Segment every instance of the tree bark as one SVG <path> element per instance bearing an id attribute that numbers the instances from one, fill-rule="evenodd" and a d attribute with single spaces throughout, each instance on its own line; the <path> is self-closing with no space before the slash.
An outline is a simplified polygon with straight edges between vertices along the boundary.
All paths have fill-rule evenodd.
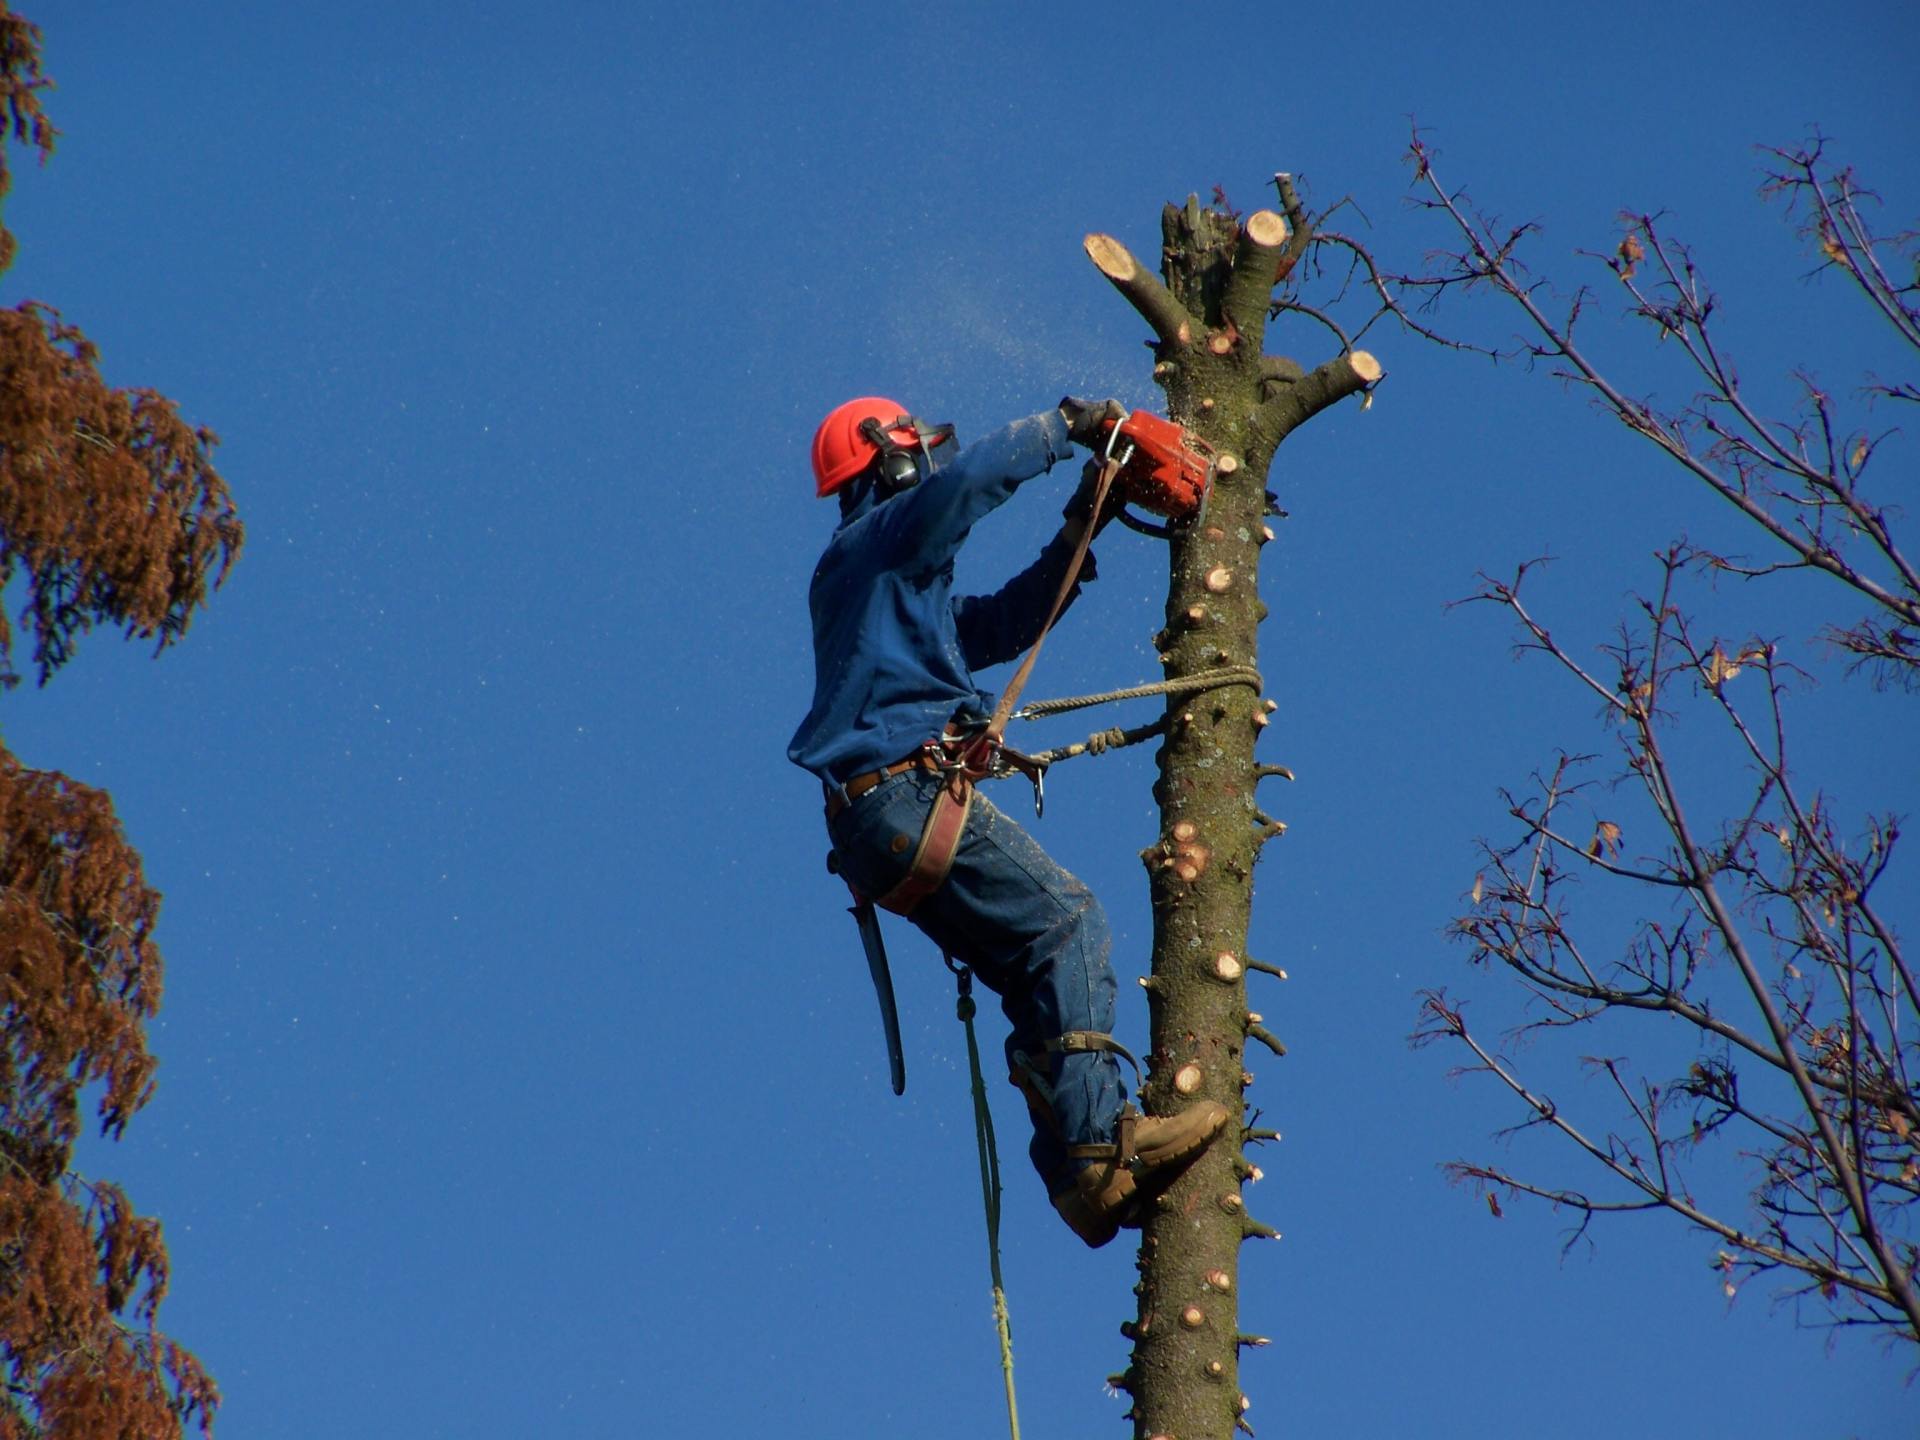
<path id="1" fill-rule="evenodd" d="M 1149 1114 L 1168 1114 L 1205 1100 L 1222 1101 L 1239 1120 L 1157 1199 L 1142 1228 L 1138 1317 L 1124 1328 L 1135 1344 L 1123 1384 L 1132 1396 L 1135 1434 L 1143 1440 L 1229 1440 L 1248 1406 L 1237 1375 L 1240 1349 L 1265 1342 L 1240 1332 L 1237 1257 L 1243 1240 L 1278 1235 L 1247 1213 L 1242 1186 L 1259 1173 L 1245 1157 L 1246 1144 L 1273 1137 L 1244 1124 L 1249 1038 L 1277 1056 L 1286 1048 L 1249 1007 L 1248 971 L 1280 972 L 1245 956 L 1255 867 L 1263 847 L 1286 828 L 1263 812 L 1255 793 L 1260 778 L 1288 775 L 1283 766 L 1255 766 L 1255 744 L 1274 706 L 1241 684 L 1170 701 L 1155 793 L 1161 810 L 1161 837 L 1141 855 L 1149 872 L 1154 923 L 1150 1002 L 1151 1048 L 1141 1102 Z M 1109 236 L 1088 236 L 1088 254 L 1156 332 L 1154 377 L 1165 392 L 1169 415 L 1215 447 L 1220 461 L 1206 515 L 1172 540 L 1165 628 L 1155 640 L 1170 679 L 1226 665 L 1258 663 L 1259 561 L 1267 539 L 1265 481 L 1274 451 L 1289 432 L 1319 410 L 1375 383 L 1380 366 L 1364 352 L 1345 352 L 1313 370 L 1260 353 L 1273 285 L 1307 244 L 1305 214 L 1258 211 L 1243 225 L 1190 199 L 1163 214 L 1164 286 Z"/>

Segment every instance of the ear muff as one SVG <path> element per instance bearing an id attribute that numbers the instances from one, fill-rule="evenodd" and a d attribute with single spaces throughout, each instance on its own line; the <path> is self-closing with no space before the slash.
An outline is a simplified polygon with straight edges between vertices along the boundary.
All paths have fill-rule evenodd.
<path id="1" fill-rule="evenodd" d="M 876 452 L 871 468 L 882 491 L 889 495 L 912 488 L 922 478 L 917 456 L 925 452 L 930 468 L 932 447 L 952 440 L 953 430 L 950 425 L 930 426 L 912 417 L 902 415 L 884 424 L 878 417 L 868 417 L 859 422 L 858 433 Z M 892 437 L 901 433 L 912 436 L 915 443 L 903 446 Z"/>
<path id="2" fill-rule="evenodd" d="M 907 450 L 892 450 L 881 454 L 876 462 L 876 473 L 880 486 L 891 494 L 911 488 L 919 482 L 920 475 L 914 452 Z"/>

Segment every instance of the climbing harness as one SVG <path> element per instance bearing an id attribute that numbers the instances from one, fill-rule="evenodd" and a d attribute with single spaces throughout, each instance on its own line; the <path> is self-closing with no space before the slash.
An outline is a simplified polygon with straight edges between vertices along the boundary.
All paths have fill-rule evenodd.
<path id="1" fill-rule="evenodd" d="M 956 1012 L 965 1029 L 986 1226 L 995 1321 L 998 1335 L 1012 1440 L 1021 1440 L 1014 1379 L 1010 1318 L 1004 1291 L 999 1242 L 999 1224 L 1002 1189 L 992 1115 L 983 1076 L 973 1021 L 977 1008 L 971 994 L 972 971 L 949 955 L 942 958 L 957 980 Z"/>

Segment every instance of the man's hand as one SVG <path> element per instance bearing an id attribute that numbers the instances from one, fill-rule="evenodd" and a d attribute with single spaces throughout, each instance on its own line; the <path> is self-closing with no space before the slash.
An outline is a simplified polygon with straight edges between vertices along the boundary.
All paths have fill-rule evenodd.
<path id="1" fill-rule="evenodd" d="M 1068 427 L 1070 439 L 1090 449 L 1098 450 L 1104 447 L 1108 431 L 1106 422 L 1123 420 L 1129 411 L 1116 399 L 1098 401 L 1081 399 L 1069 396 L 1062 399 L 1058 408 Z"/>

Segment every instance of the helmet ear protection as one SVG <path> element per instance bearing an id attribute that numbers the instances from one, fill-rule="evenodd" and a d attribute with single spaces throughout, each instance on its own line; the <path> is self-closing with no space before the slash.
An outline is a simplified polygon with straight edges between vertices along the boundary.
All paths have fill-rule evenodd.
<path id="1" fill-rule="evenodd" d="M 858 426 L 861 437 L 873 445 L 876 453 L 871 469 L 882 492 L 889 495 L 911 489 L 922 477 L 917 455 L 925 454 L 931 470 L 933 447 L 953 439 L 952 425 L 928 426 L 913 417 L 900 416 L 884 424 L 878 417 L 868 417 Z M 917 444 L 904 446 L 893 440 L 893 433 L 912 434 Z"/>
<path id="2" fill-rule="evenodd" d="M 885 496 L 913 486 L 923 474 L 916 457 L 924 453 L 931 471 L 933 449 L 955 438 L 951 425 L 930 426 L 910 416 L 902 404 L 886 397 L 866 396 L 844 402 L 827 415 L 814 434 L 811 457 L 817 496 L 834 495 L 859 477 L 870 477 Z"/>

